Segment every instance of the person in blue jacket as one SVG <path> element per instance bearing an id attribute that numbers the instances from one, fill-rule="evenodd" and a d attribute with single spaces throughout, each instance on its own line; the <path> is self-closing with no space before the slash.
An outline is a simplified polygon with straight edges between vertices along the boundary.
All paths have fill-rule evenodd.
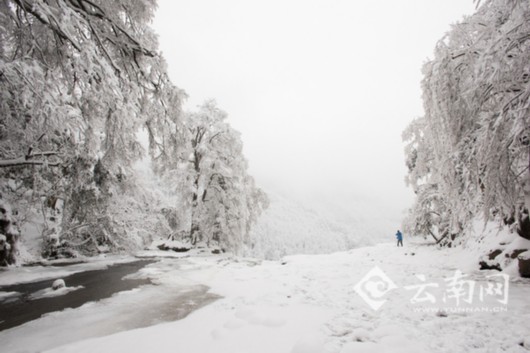
<path id="1" fill-rule="evenodd" d="M 396 234 L 397 241 L 397 245 L 398 247 L 401 246 L 403 247 L 403 236 L 399 229 Z"/>

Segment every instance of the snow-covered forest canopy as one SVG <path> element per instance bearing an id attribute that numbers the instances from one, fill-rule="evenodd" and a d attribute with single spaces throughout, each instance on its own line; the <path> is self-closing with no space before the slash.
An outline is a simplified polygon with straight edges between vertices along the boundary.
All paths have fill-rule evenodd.
<path id="1" fill-rule="evenodd" d="M 155 0 L 5 0 L 0 2 L 0 177 L 2 211 L 1 263 L 13 263 L 19 251 L 22 258 L 30 256 L 25 249 L 17 249 L 18 237 L 38 236 L 41 246 L 34 251 L 45 257 L 53 258 L 141 248 L 158 236 L 193 244 L 206 243 L 235 251 L 247 242 L 251 226 L 267 203 L 267 198 L 248 174 L 240 136 L 225 122 L 226 114 L 210 100 L 195 112 L 184 112 L 181 105 L 187 94 L 169 80 L 164 59 L 157 50 L 157 37 L 150 26 L 156 7 Z M 148 159 L 159 181 L 158 187 L 173 200 L 173 204 L 161 204 L 154 191 L 139 178 L 137 164 Z"/>
<path id="2" fill-rule="evenodd" d="M 434 57 L 423 66 L 424 78 L 422 84 L 425 115 L 413 121 L 403 133 L 403 139 L 407 142 L 406 161 L 409 171 L 406 180 L 416 193 L 416 201 L 406 221 L 407 230 L 414 234 L 432 236 L 437 242 L 450 246 L 461 244 L 476 219 L 509 227 L 523 238 L 530 239 L 530 55 L 530 3 L 525 0 L 488 0 L 480 3 L 476 13 L 455 24 L 442 40 L 437 43 Z"/>

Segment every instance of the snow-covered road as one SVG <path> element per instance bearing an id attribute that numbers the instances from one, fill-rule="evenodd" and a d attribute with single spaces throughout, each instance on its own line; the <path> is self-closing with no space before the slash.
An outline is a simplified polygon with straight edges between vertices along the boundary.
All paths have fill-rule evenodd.
<path id="1" fill-rule="evenodd" d="M 209 286 L 210 292 L 224 297 L 190 314 L 182 320 L 80 341 L 57 347 L 61 341 L 50 344 L 50 340 L 39 333 L 45 321 L 47 327 L 55 327 L 57 336 L 67 335 L 70 330 L 90 330 L 92 325 L 99 325 L 95 319 L 83 327 L 83 316 L 89 311 L 106 312 L 109 318 L 116 306 L 110 302 L 103 306 L 94 303 L 89 310 L 80 308 L 67 313 L 58 313 L 11 330 L 0 332 L 0 342 L 11 342 L 10 352 L 26 351 L 41 345 L 39 351 L 58 352 L 113 352 L 266 353 L 441 352 L 530 352 L 530 280 L 507 280 L 497 272 L 478 272 L 463 250 L 443 250 L 420 244 L 396 248 L 394 244 L 381 244 L 330 255 L 307 255 L 291 256 L 277 262 L 261 262 L 249 259 L 233 259 L 225 257 L 193 257 L 180 262 L 179 269 L 175 269 L 173 260 L 164 260 L 144 268 L 139 275 L 151 277 L 162 289 Z M 122 301 L 129 310 L 139 310 L 157 299 L 156 292 L 150 297 L 126 294 L 113 298 L 115 303 Z M 167 301 L 167 311 L 173 310 Z M 46 333 L 53 336 L 54 330 Z"/>

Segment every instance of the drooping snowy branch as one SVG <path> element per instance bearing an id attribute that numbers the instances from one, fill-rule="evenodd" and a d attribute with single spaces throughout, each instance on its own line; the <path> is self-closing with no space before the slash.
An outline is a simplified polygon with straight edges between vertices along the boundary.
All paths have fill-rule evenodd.
<path id="1" fill-rule="evenodd" d="M 530 158 L 530 11 L 528 1 L 514 0 L 491 0 L 483 2 L 474 15 L 453 26 L 452 30 L 437 44 L 434 59 L 426 63 L 423 69 L 424 79 L 422 84 L 425 116 L 413 122 L 404 133 L 404 140 L 409 143 L 406 149 L 409 172 L 407 180 L 417 194 L 417 199 L 408 225 L 418 233 L 434 232 L 442 236 L 451 235 L 450 242 L 461 233 L 478 213 L 483 213 L 485 217 L 516 225 L 520 235 L 530 239 L 528 211 L 530 207 L 530 175 L 528 167 Z M 432 211 L 436 211 L 440 216 L 432 217 Z"/>

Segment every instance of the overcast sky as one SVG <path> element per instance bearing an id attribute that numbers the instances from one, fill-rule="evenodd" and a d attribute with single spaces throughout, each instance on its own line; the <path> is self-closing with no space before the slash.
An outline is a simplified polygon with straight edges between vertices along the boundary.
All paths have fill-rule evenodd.
<path id="1" fill-rule="evenodd" d="M 409 207 L 412 201 L 412 192 L 404 186 L 405 165 L 401 133 L 411 120 L 423 114 L 420 85 L 422 63 L 432 55 L 435 44 L 454 23 L 474 11 L 473 0 L 388 0 L 384 1 L 320 0 L 160 0 L 154 26 L 160 37 L 160 47 L 167 61 L 170 75 L 174 83 L 189 94 L 187 106 L 192 108 L 209 98 L 216 99 L 220 107 L 229 114 L 229 122 L 242 133 L 245 154 L 250 164 L 250 171 L 264 188 L 279 188 L 308 193 L 326 192 L 329 196 L 338 198 L 374 195 L 400 210 Z"/>

